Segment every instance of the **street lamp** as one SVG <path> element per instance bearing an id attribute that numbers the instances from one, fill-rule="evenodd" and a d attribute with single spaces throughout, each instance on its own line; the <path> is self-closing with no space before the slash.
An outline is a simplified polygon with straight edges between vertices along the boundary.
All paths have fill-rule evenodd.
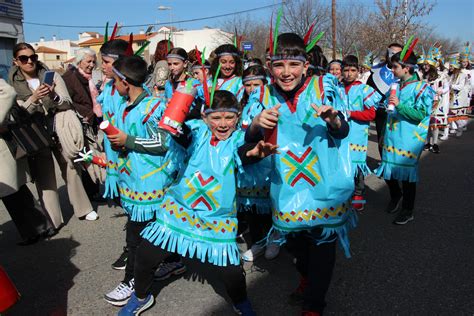
<path id="1" fill-rule="evenodd" d="M 168 23 L 170 23 L 169 28 L 170 26 L 170 33 L 171 35 L 172 25 L 172 17 L 171 13 L 172 7 L 168 6 L 165 6 L 161 5 L 157 8 L 159 9 L 157 10 L 164 11 L 168 10 L 169 12 L 169 18 L 170 22 Z M 171 38 L 170 39 L 171 41 Z"/>

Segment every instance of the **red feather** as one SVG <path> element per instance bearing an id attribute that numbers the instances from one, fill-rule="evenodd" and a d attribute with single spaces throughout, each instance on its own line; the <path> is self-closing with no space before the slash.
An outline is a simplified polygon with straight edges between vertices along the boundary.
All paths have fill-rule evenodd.
<path id="1" fill-rule="evenodd" d="M 210 103 L 210 98 L 208 86 L 207 82 L 207 78 L 205 68 L 204 62 L 203 64 L 202 60 L 201 53 L 198 49 L 196 45 L 195 48 L 196 52 L 196 56 L 198 63 L 202 66 L 203 78 L 203 90 L 205 99 L 205 103 L 208 107 Z"/>
<path id="2" fill-rule="evenodd" d="M 197 47 L 198 46 L 195 46 L 196 58 L 199 64 L 202 66 L 202 59 L 201 54 Z"/>
<path id="3" fill-rule="evenodd" d="M 407 51 L 402 61 L 403 62 L 405 62 L 411 54 L 413 51 L 415 47 L 418 42 L 418 40 L 420 39 L 416 38 L 411 45 Z"/>
<path id="4" fill-rule="evenodd" d="M 129 40 L 129 42 L 126 50 L 124 54 L 126 55 L 124 56 L 132 56 L 133 54 L 133 47 L 132 49 L 133 41 L 133 33 L 130 33 Z"/>
<path id="5" fill-rule="evenodd" d="M 109 40 L 114 40 L 115 38 L 118 26 L 118 25 L 117 21 L 114 26 L 114 28 L 111 36 Z"/>
<path id="6" fill-rule="evenodd" d="M 310 39 L 314 27 L 316 22 L 313 22 L 306 34 L 305 33 L 304 40 L 304 44 L 307 45 Z"/>

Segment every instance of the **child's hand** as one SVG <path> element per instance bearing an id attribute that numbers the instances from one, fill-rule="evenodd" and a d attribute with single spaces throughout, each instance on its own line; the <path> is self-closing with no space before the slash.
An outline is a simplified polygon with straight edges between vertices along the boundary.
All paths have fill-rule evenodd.
<path id="1" fill-rule="evenodd" d="M 274 145 L 270 143 L 267 143 L 262 140 L 257 143 L 257 144 L 254 148 L 246 153 L 246 156 L 249 157 L 264 158 L 273 154 L 278 154 L 277 148 L 279 147 L 278 145 Z"/>
<path id="2" fill-rule="evenodd" d="M 127 138 L 127 133 L 126 135 L 123 131 L 119 130 L 120 131 L 116 134 L 112 135 L 107 135 L 108 138 L 111 143 L 114 147 L 116 147 L 120 148 L 124 146 Z"/>
<path id="3" fill-rule="evenodd" d="M 393 95 L 389 97 L 388 102 L 389 103 L 394 104 L 395 107 L 398 106 L 399 102 L 399 100 L 397 96 L 395 95 Z"/>
<path id="4" fill-rule="evenodd" d="M 253 123 L 257 124 L 259 127 L 267 129 L 272 129 L 277 125 L 278 121 L 279 112 L 278 111 L 281 106 L 280 104 L 279 104 L 274 107 L 263 111 L 254 118 Z"/>
<path id="5" fill-rule="evenodd" d="M 326 105 L 322 105 L 321 107 L 317 107 L 315 104 L 311 104 L 311 105 L 316 111 L 318 115 L 322 119 L 332 127 L 336 129 L 340 128 L 341 124 L 340 118 L 338 116 L 338 111 L 333 108 L 332 106 Z"/>

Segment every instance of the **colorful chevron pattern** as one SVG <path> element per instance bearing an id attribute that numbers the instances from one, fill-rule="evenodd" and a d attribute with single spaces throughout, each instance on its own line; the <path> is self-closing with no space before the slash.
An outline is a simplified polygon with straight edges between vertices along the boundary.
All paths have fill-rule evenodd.
<path id="1" fill-rule="evenodd" d="M 367 152 L 367 146 L 363 146 L 356 144 L 350 143 L 350 149 L 354 151 L 365 152 Z"/>
<path id="2" fill-rule="evenodd" d="M 162 190 L 154 190 L 151 192 L 141 192 L 133 191 L 128 188 L 123 187 L 119 187 L 119 191 L 121 198 L 125 198 L 132 201 L 141 201 L 139 202 L 146 201 L 155 202 L 160 200 L 164 195 L 164 191 Z"/>
<path id="3" fill-rule="evenodd" d="M 294 187 L 298 181 L 303 180 L 307 181 L 311 186 L 315 186 L 321 180 L 320 176 L 312 167 L 318 162 L 318 156 L 312 151 L 312 147 L 308 147 L 301 157 L 299 157 L 295 154 L 289 150 L 282 159 L 281 161 L 285 164 L 290 168 L 289 172 L 285 175 L 285 180 L 290 186 Z"/>
<path id="4" fill-rule="evenodd" d="M 315 210 L 292 211 L 288 213 L 274 211 L 273 213 L 275 218 L 280 221 L 287 222 L 285 223 L 296 222 L 309 221 L 319 219 L 327 219 L 330 217 L 340 217 L 346 213 L 349 209 L 349 203 L 344 203 L 336 207 L 324 208 L 319 208 Z"/>
<path id="5" fill-rule="evenodd" d="M 402 156 L 413 159 L 417 159 L 418 157 L 417 155 L 409 151 L 407 151 L 390 146 L 384 145 L 384 150 L 385 150 L 390 153 L 394 153 L 400 156 Z"/>
<path id="6" fill-rule="evenodd" d="M 173 216 L 179 220 L 183 223 L 188 222 L 192 226 L 202 230 L 211 230 L 217 233 L 219 232 L 224 233 L 235 232 L 237 228 L 237 224 L 235 220 L 225 219 L 227 220 L 219 220 L 221 221 L 214 220 L 211 222 L 206 222 L 200 218 L 196 218 L 194 214 L 192 216 L 181 207 L 178 208 L 177 204 L 169 199 L 167 199 L 161 206 L 169 215 Z"/>
<path id="7" fill-rule="evenodd" d="M 128 159 L 119 158 L 118 169 L 120 173 L 125 173 L 130 176 L 131 172 L 132 174 L 131 165 L 131 161 Z"/>
<path id="8" fill-rule="evenodd" d="M 185 180 L 186 184 L 190 190 L 184 197 L 188 203 L 190 203 L 191 208 L 195 208 L 199 203 L 203 203 L 208 209 L 210 211 L 217 209 L 219 205 L 213 194 L 217 191 L 221 189 L 221 186 L 216 179 L 212 176 L 206 179 L 204 179 L 201 173 L 198 170 L 191 178 Z"/>

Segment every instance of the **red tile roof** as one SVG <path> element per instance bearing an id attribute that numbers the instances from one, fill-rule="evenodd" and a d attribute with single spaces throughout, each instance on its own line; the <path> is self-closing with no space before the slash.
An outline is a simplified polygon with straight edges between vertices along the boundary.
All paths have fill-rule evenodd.
<path id="1" fill-rule="evenodd" d="M 35 53 L 54 53 L 67 54 L 67 52 L 43 46 L 39 46 L 35 51 L 37 52 Z"/>
<path id="2" fill-rule="evenodd" d="M 88 46 L 100 44 L 104 41 L 104 37 L 100 36 L 99 38 L 95 38 L 79 43 L 79 46 L 84 47 L 84 46 Z M 158 33 L 149 33 L 148 35 L 144 34 L 134 34 L 133 37 L 133 42 L 145 41 L 146 40 L 152 37 Z M 124 40 L 128 42 L 129 40 L 129 35 L 125 35 L 121 36 L 115 38 Z"/>

